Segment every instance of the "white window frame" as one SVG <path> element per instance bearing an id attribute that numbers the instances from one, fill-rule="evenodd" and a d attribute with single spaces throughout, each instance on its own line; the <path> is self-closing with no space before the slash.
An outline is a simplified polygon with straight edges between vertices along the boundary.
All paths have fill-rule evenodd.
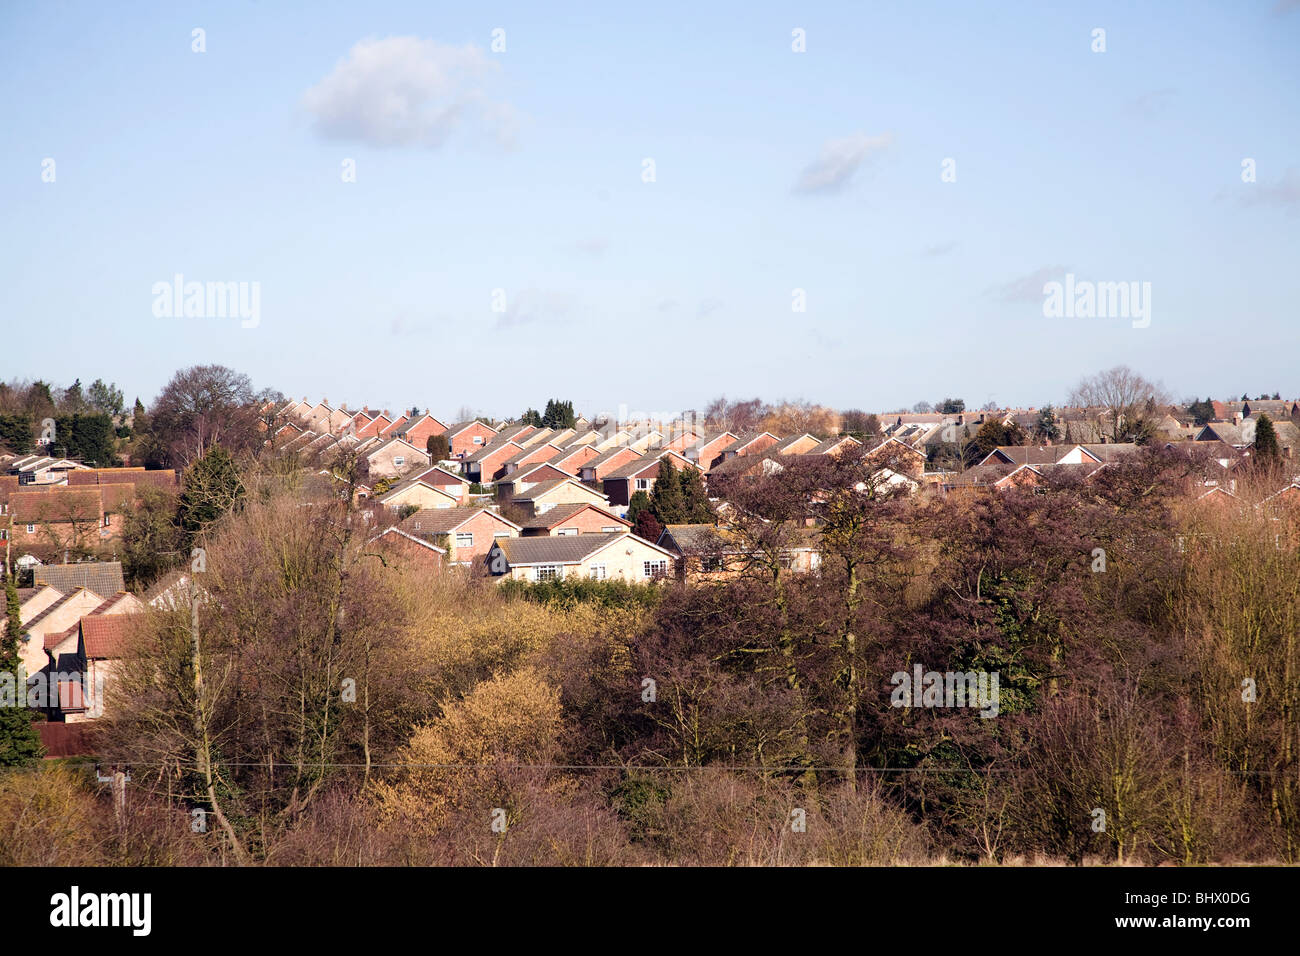
<path id="1" fill-rule="evenodd" d="M 575 528 L 558 528 L 555 532 L 555 536 L 574 536 L 580 534 L 579 529 Z"/>
<path id="2" fill-rule="evenodd" d="M 643 576 L 648 580 L 667 574 L 667 561 L 664 559 L 643 560 Z"/>
<path id="3" fill-rule="evenodd" d="M 31 523 L 26 523 L 26 533 L 31 534 L 35 533 L 36 529 L 35 524 Z"/>
<path id="4" fill-rule="evenodd" d="M 455 532 L 455 546 L 458 550 L 462 548 L 473 548 L 474 542 L 474 537 L 472 532 Z"/>
<path id="5" fill-rule="evenodd" d="M 589 571 L 589 578 L 596 580 L 607 580 L 607 566 L 603 563 L 591 565 Z"/>
<path id="6" fill-rule="evenodd" d="M 622 526 L 608 526 L 606 527 L 602 527 L 602 533 L 619 533 L 625 530 Z"/>
<path id="7" fill-rule="evenodd" d="M 559 580 L 563 578 L 563 565 L 553 564 L 551 565 L 539 565 L 534 568 L 534 582 L 540 582 L 551 580 Z"/>
<path id="8" fill-rule="evenodd" d="M 635 481 L 635 490 L 640 491 L 646 491 L 650 490 L 650 479 L 638 478 Z"/>
<path id="9" fill-rule="evenodd" d="M 400 455 L 393 458 L 393 463 L 394 467 L 401 467 L 405 466 L 406 462 L 405 457 Z"/>

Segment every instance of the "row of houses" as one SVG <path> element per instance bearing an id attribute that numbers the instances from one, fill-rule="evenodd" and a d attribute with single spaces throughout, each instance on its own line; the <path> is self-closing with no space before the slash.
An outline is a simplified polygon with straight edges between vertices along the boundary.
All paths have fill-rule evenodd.
<path id="1" fill-rule="evenodd" d="M 32 456 L 0 460 L 0 529 L 0 539 L 9 554 L 14 548 L 50 559 L 62 554 L 92 554 L 112 550 L 122 533 L 127 515 L 147 488 L 174 494 L 180 489 L 179 475 L 174 470 L 147 470 L 141 467 L 92 468 L 68 459 L 58 460 L 57 468 L 45 471 L 40 481 L 24 481 Z"/>

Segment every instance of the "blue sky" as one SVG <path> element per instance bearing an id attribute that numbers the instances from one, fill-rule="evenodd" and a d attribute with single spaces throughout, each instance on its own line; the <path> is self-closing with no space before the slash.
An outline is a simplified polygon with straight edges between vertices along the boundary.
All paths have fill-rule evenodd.
<path id="1" fill-rule="evenodd" d="M 501 415 L 564 396 L 586 411 L 702 407 L 712 396 L 792 398 L 877 410 L 958 394 L 972 404 L 1058 404 L 1079 376 L 1122 363 L 1166 384 L 1176 394 L 1300 393 L 1300 3 L 932 3 L 567 5 L 376 3 L 6 4 L 0 8 L 0 202 L 4 332 L 0 340 L 0 378 L 109 379 L 148 402 L 179 366 L 224 363 L 292 396 L 454 414 L 462 405 Z M 1082 280 L 1150 282 L 1150 326 L 1113 318 L 1044 318 L 1041 285 L 1070 271 Z M 245 329 L 237 317 L 157 317 L 152 287 L 180 273 L 190 282 L 259 282 L 259 322 Z M 805 30 L 807 52 L 792 51 L 793 29 Z M 1256 182 L 1241 181 L 1244 158 L 1255 160 Z M 806 312 L 792 311 L 793 289 L 805 290 Z M 944 159 L 955 160 L 956 181 L 941 181 Z M 1105 29 L 1105 52 L 1092 52 L 1095 28 Z M 344 161 L 355 161 L 356 182 L 343 182 Z M 505 51 L 492 51 L 495 28 L 504 29 Z M 42 181 L 44 159 L 54 159 L 54 182 Z M 205 52 L 192 51 L 194 28 L 202 28 Z"/>

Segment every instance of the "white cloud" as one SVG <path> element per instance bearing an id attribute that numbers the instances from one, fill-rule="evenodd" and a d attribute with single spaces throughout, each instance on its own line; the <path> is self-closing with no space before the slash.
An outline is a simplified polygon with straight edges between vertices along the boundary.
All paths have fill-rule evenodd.
<path id="1" fill-rule="evenodd" d="M 1297 207 L 1300 203 L 1300 169 L 1290 166 L 1274 185 L 1262 182 L 1241 187 L 1241 201 L 1243 205 L 1265 205 L 1281 207 Z"/>
<path id="2" fill-rule="evenodd" d="M 1043 286 L 1048 282 L 1062 280 L 1069 267 L 1061 265 L 1043 267 L 1027 275 L 1002 285 L 991 291 L 999 300 L 1006 302 L 1041 301 L 1044 296 Z"/>
<path id="3" fill-rule="evenodd" d="M 957 248 L 958 244 L 955 240 L 946 242 L 927 245 L 922 251 L 922 255 L 929 257 L 935 257 L 947 255 L 951 253 Z"/>
<path id="4" fill-rule="evenodd" d="M 316 133 L 328 139 L 358 141 L 381 147 L 440 147 L 457 128 L 476 125 L 502 145 L 513 146 L 515 122 L 513 108 L 489 95 L 488 85 L 501 68 L 487 53 L 472 44 L 456 47 L 417 37 L 391 37 L 359 41 L 329 75 L 306 91 L 302 103 L 313 116 Z"/>
<path id="5" fill-rule="evenodd" d="M 554 323 L 569 315 L 574 310 L 575 300 L 571 295 L 560 291 L 531 288 L 527 288 L 515 295 L 507 297 L 507 309 L 497 317 L 497 329 L 506 329 L 535 323 L 541 321 Z"/>
<path id="6" fill-rule="evenodd" d="M 794 187 L 796 193 L 838 192 L 851 182 L 855 174 L 865 161 L 892 144 L 894 134 L 887 132 L 875 137 L 860 133 L 844 138 L 828 140 L 823 146 L 819 158 L 804 169 Z"/>

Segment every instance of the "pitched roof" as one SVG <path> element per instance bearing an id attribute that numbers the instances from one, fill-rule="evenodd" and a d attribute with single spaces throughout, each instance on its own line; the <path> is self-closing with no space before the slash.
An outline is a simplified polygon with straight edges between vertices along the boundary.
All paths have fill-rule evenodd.
<path id="1" fill-rule="evenodd" d="M 534 485 L 539 483 L 539 479 L 529 477 L 540 472 L 549 471 L 574 480 L 578 480 L 576 475 L 555 465 L 550 460 L 526 465 L 507 475 L 499 484 L 517 484 L 531 481 Z M 561 480 L 557 478 L 545 479 L 546 480 Z"/>
<path id="2" fill-rule="evenodd" d="M 50 564 L 37 567 L 34 573 L 34 584 L 48 584 L 67 595 L 81 586 L 99 595 L 112 595 L 125 589 L 121 562 L 82 562 L 71 564 Z"/>
<path id="3" fill-rule="evenodd" d="M 436 552 L 441 555 L 446 555 L 446 550 L 424 539 L 409 533 L 396 526 L 391 526 L 370 539 L 371 543 L 377 541 L 386 536 L 398 537 Z"/>
<path id="4" fill-rule="evenodd" d="M 494 547 L 500 548 L 511 565 L 551 564 L 576 564 L 605 548 L 626 539 L 672 556 L 670 552 L 629 532 L 611 532 L 561 536 L 535 536 L 501 539 L 494 542 Z"/>
<path id="5" fill-rule="evenodd" d="M 442 486 L 454 485 L 459 486 L 468 484 L 467 480 L 438 466 L 434 466 L 412 476 L 409 481 L 420 481 L 426 484 Z"/>
<path id="6" fill-rule="evenodd" d="M 529 518 L 521 523 L 520 528 L 525 529 L 549 529 L 559 525 L 585 510 L 590 509 L 615 522 L 631 527 L 632 523 L 590 502 L 562 503 L 540 514 Z"/>
<path id="7" fill-rule="evenodd" d="M 462 461 L 469 462 L 478 462 L 498 455 L 504 451 L 508 452 L 522 450 L 522 446 L 511 440 L 498 438 L 481 447 L 474 453 L 465 457 Z"/>
<path id="8" fill-rule="evenodd" d="M 514 501 L 530 501 L 542 496 L 558 487 L 567 483 L 575 486 L 603 499 L 608 500 L 605 495 L 574 479 L 567 478 L 563 479 L 556 479 L 540 482 L 532 486 L 525 491 L 514 496 Z"/>
<path id="9" fill-rule="evenodd" d="M 473 426 L 478 425 L 490 431 L 494 432 L 498 431 L 492 426 L 476 419 L 457 423 L 450 425 L 444 434 L 449 440 L 457 435 Z"/>
<path id="10" fill-rule="evenodd" d="M 408 532 L 419 534 L 444 534 L 451 533 L 471 519 L 484 512 L 497 520 L 517 530 L 519 526 L 490 509 L 473 507 L 458 507 L 442 509 L 423 509 L 414 513 L 401 522 L 399 527 Z"/>
<path id="11" fill-rule="evenodd" d="M 91 615 L 82 618 L 80 622 L 81 633 L 86 659 L 120 658 L 125 655 L 130 645 L 133 631 L 136 624 L 134 615 L 121 614 L 119 615 Z"/>

